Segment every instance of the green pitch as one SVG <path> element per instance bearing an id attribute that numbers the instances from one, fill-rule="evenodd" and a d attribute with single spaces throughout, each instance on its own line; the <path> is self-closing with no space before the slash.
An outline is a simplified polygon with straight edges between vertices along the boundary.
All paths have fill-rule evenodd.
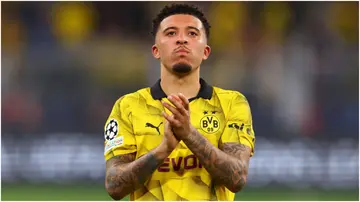
<path id="1" fill-rule="evenodd" d="M 46 184 L 2 184 L 1 189 L 1 200 L 14 200 L 18 201 L 22 200 L 41 201 L 39 200 L 48 201 L 54 200 L 69 201 L 74 201 L 78 200 L 87 201 L 94 201 L 99 200 L 103 201 L 108 200 L 112 200 L 105 191 L 103 185 L 99 184 L 70 184 L 66 185 Z M 332 201 L 336 200 L 343 201 L 347 200 L 358 201 L 359 199 L 358 189 L 350 190 L 333 190 L 329 191 L 309 189 L 301 190 L 294 190 L 286 188 L 280 188 L 269 187 L 265 188 L 260 188 L 256 189 L 250 188 L 246 188 L 235 196 L 237 201 L 244 200 L 248 201 L 253 200 L 257 201 L 266 200 L 271 200 L 284 201 L 295 200 L 299 201 L 308 200 L 315 201 L 319 200 L 326 201 Z M 129 200 L 127 198 L 123 200 Z"/>

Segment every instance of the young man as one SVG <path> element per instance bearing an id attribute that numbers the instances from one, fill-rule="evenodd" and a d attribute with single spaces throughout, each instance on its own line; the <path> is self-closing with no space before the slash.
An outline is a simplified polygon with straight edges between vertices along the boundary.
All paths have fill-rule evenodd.
<path id="1" fill-rule="evenodd" d="M 181 4 L 177 4 L 163 9 L 153 22 L 153 31 L 155 38 L 155 44 L 152 48 L 153 56 L 160 61 L 161 71 L 161 78 L 152 88 L 145 88 L 122 97 L 116 102 L 106 123 L 105 128 L 106 190 L 113 199 L 119 200 L 129 194 L 131 200 L 234 200 L 234 195 L 245 186 L 250 158 L 253 154 L 255 140 L 249 104 L 243 95 L 235 91 L 226 90 L 211 86 L 201 79 L 199 74 L 202 61 L 207 59 L 210 53 L 210 48 L 207 44 L 210 27 L 205 17 L 197 8 Z"/>

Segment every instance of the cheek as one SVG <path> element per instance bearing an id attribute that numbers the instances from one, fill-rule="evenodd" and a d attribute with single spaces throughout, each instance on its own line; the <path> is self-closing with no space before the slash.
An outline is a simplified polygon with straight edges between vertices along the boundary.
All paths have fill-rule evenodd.
<path id="1" fill-rule="evenodd" d="M 164 43 L 160 43 L 159 46 L 159 52 L 161 55 L 161 56 L 165 57 L 169 55 L 171 53 L 171 49 L 169 45 L 168 46 L 167 42 L 162 42 Z"/>
<path id="2" fill-rule="evenodd" d="M 196 52 L 197 56 L 198 59 L 199 57 L 199 60 L 202 60 L 203 57 L 205 53 L 204 54 L 205 47 L 201 46 L 202 47 L 197 48 Z"/>

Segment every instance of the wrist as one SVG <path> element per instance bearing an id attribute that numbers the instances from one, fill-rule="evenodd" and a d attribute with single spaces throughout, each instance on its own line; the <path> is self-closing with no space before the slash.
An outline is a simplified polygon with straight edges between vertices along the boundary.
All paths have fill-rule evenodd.
<path id="1" fill-rule="evenodd" d="M 194 135 L 196 135 L 196 130 L 197 132 L 196 128 L 191 125 L 190 128 L 190 133 L 189 131 L 188 135 L 184 136 L 182 139 L 184 142 L 189 140 L 189 139 L 193 138 Z"/>
<path id="2" fill-rule="evenodd" d="M 163 142 L 155 149 L 155 150 L 157 154 L 159 157 L 164 159 L 168 157 L 171 153 L 173 150 L 173 149 L 169 147 L 169 145 Z"/>

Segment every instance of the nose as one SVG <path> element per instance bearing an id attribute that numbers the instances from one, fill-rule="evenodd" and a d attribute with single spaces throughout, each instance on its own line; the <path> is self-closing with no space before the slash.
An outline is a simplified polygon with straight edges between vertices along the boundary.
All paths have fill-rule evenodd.
<path id="1" fill-rule="evenodd" d="M 179 33 L 176 43 L 178 45 L 183 45 L 188 43 L 188 41 L 185 34 L 181 33 L 180 35 Z"/>

